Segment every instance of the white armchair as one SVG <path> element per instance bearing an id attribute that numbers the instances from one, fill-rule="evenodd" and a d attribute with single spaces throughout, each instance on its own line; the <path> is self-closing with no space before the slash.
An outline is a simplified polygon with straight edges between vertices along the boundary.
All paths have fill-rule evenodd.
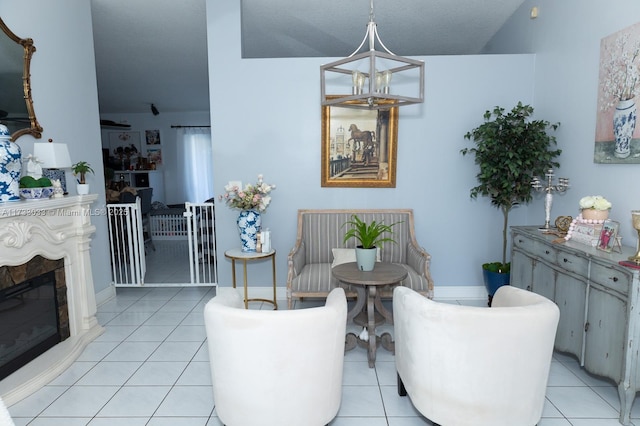
<path id="1" fill-rule="evenodd" d="M 227 426 L 297 426 L 302 424 L 310 426 L 327 425 L 336 415 L 341 403 L 347 305 L 344 289 L 337 288 L 330 292 L 324 307 L 290 310 L 246 310 L 242 299 L 234 288 L 218 288 L 218 294 L 205 305 L 204 314 L 212 378 L 215 409 L 220 420 Z"/>
<path id="2" fill-rule="evenodd" d="M 558 308 L 554 303 L 540 295 L 510 286 L 503 286 L 495 293 L 491 308 L 464 306 L 435 302 L 405 287 L 398 287 L 394 290 L 393 299 L 396 368 L 398 373 L 398 390 L 401 396 L 408 394 L 415 408 L 431 421 L 444 426 L 534 426 L 541 418 L 559 314 Z"/>

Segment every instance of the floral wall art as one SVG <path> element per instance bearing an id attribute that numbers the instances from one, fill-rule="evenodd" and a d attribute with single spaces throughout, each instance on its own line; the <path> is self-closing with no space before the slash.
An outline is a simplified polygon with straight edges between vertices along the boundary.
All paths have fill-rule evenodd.
<path id="1" fill-rule="evenodd" d="M 639 70 L 640 60 L 640 23 L 632 26 L 603 38 L 601 42 L 597 116 L 594 158 L 594 163 L 640 163 L 640 136 L 636 127 L 638 94 L 640 93 L 640 74 Z"/>

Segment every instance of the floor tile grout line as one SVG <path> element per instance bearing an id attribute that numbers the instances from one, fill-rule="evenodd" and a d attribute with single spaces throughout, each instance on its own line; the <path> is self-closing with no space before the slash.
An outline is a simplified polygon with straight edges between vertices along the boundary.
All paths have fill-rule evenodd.
<path id="1" fill-rule="evenodd" d="M 140 367 L 134 372 L 131 375 L 119 388 L 120 389 L 125 386 L 137 386 L 135 385 L 127 385 L 131 378 L 146 362 L 150 362 L 150 358 L 158 349 L 162 343 L 168 342 L 168 337 L 175 332 L 178 327 L 182 325 L 188 325 L 183 323 L 189 315 L 200 309 L 202 302 L 212 294 L 205 293 L 197 300 L 183 300 L 187 303 L 194 303 L 194 305 L 187 313 L 178 324 L 174 326 L 172 331 L 161 341 L 159 341 L 158 347 L 147 357 L 145 361 L 142 361 Z M 583 380 L 580 376 L 578 376 L 573 365 L 569 366 L 569 360 L 562 358 L 555 358 L 561 366 L 571 372 L 571 375 L 578 379 L 584 385 L 576 386 L 582 388 L 587 387 L 597 394 L 598 394 L 599 398 L 609 406 L 618 412 L 609 401 L 595 391 L 595 388 L 604 388 L 608 386 L 604 385 L 600 386 L 595 385 L 591 385 Z M 187 368 L 194 362 L 198 353 L 203 349 L 203 345 L 206 345 L 206 337 L 199 345 L 176 380 L 173 383 L 170 387 L 170 389 L 174 389 L 176 387 L 179 380 L 184 374 Z M 137 330 L 146 323 L 147 319 L 140 324 L 136 325 L 134 330 L 129 334 L 116 343 L 118 344 L 101 358 L 94 366 L 99 364 L 101 362 L 108 362 L 104 359 L 111 353 Z M 384 414 L 387 426 L 389 423 L 389 418 L 387 413 L 384 399 L 382 393 L 382 386 L 380 382 L 380 375 L 377 367 L 375 371 L 377 385 L 379 389 L 380 397 L 382 401 Z M 569 424 L 573 424 L 574 423 L 547 398 L 548 401 Z M 162 304 L 161 307 L 165 306 L 171 300 L 179 301 L 175 298 L 181 293 L 178 291 Z M 61 396 L 76 384 L 80 377 L 71 386 L 65 385 L 66 390 L 53 401 L 55 402 Z M 131 308 L 131 304 L 129 307 L 117 313 L 116 317 L 112 318 L 109 322 L 116 318 L 119 315 Z M 155 408 L 153 415 L 148 419 L 151 421 L 162 403 L 162 402 Z M 215 405 L 209 415 L 209 419 L 214 418 L 213 413 L 215 410 Z M 152 315 L 159 312 L 161 308 L 154 310 Z M 136 301 L 140 301 L 144 297 L 136 298 Z M 53 402 L 50 403 L 43 411 L 50 406 Z M 144 294 L 148 295 L 152 292 L 147 292 Z M 88 373 L 84 373 L 81 377 L 83 377 Z M 199 324 L 187 324 L 190 325 L 201 325 Z M 260 309 L 264 306 L 261 304 Z M 383 385 L 387 387 L 391 385 Z M 118 362 L 116 361 L 108 361 L 111 362 Z M 103 406 L 100 410 L 101 410 L 105 407 Z M 166 398 L 169 393 L 167 393 Z"/>

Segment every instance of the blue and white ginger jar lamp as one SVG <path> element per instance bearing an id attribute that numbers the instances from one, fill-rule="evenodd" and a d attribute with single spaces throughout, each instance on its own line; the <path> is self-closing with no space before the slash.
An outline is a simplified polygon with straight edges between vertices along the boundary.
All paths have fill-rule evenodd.
<path id="1" fill-rule="evenodd" d="M 19 189 L 19 183 L 22 166 L 21 157 L 21 149 L 17 144 L 10 141 L 11 135 L 7 126 L 0 124 L 0 202 L 15 201 L 20 200 Z"/>

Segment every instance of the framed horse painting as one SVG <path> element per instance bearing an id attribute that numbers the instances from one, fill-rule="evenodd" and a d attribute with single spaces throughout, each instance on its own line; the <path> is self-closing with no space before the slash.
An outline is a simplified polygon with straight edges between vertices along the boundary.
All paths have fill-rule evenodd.
<path id="1" fill-rule="evenodd" d="M 332 106 L 322 106 L 321 187 L 396 187 L 397 134 L 398 126 L 398 107 L 382 110 L 365 110 Z"/>

